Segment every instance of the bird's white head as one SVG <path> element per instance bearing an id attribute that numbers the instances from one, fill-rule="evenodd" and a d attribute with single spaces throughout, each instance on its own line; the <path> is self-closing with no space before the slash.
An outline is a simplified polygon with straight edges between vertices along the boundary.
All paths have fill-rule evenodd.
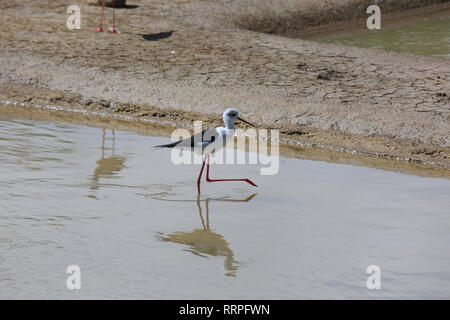
<path id="1" fill-rule="evenodd" d="M 225 110 L 223 114 L 223 120 L 227 129 L 234 129 L 234 121 L 238 119 L 239 117 L 239 111 L 233 108 L 228 108 L 230 109 Z"/>
<path id="2" fill-rule="evenodd" d="M 250 123 L 246 121 L 239 117 L 239 113 L 237 109 L 232 108 L 228 108 L 223 114 L 223 120 L 227 129 L 234 129 L 234 122 L 235 120 L 239 120 L 248 124 L 252 126 L 255 126 Z"/>

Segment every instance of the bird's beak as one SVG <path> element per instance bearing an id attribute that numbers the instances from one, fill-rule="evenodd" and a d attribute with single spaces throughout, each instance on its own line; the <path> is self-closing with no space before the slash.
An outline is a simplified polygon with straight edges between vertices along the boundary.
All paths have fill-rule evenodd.
<path id="1" fill-rule="evenodd" d="M 238 116 L 238 120 L 239 120 L 251 126 L 255 127 L 255 125 L 254 125 L 239 117 Z"/>

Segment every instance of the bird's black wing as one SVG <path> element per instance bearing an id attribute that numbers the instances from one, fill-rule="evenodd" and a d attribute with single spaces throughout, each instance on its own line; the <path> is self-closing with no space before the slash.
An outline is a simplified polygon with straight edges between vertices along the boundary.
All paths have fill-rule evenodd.
<path id="1" fill-rule="evenodd" d="M 173 143 L 166 144 L 154 146 L 156 148 L 173 148 L 175 147 L 194 148 L 196 143 L 208 142 L 211 143 L 215 141 L 218 135 L 218 131 L 214 128 L 210 128 L 202 131 L 186 139 L 173 142 Z"/>

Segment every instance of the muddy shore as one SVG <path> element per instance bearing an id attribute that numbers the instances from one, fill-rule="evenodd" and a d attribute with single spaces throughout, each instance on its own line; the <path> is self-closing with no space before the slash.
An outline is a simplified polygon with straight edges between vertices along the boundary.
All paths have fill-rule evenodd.
<path id="1" fill-rule="evenodd" d="M 115 11 L 120 35 L 92 32 L 98 25 L 99 8 L 78 1 L 82 15 L 82 29 L 71 31 L 66 28 L 67 1 L 14 1 L 0 3 L 0 104 L 22 102 L 28 105 L 49 105 L 130 116 L 130 119 L 149 119 L 162 124 L 188 126 L 197 118 L 212 125 L 220 123 L 217 119 L 225 108 L 233 105 L 247 118 L 262 127 L 280 129 L 285 143 L 380 157 L 450 167 L 450 62 L 444 59 L 317 43 L 277 35 L 363 17 L 362 9 L 368 1 L 294 1 L 290 7 L 276 6 L 268 0 L 258 7 L 255 1 L 128 1 L 128 7 Z M 394 1 L 378 1 L 383 11 L 395 13 L 424 5 L 433 5 L 436 9 L 450 7 L 450 1 Z M 106 9 L 105 27 L 110 27 L 111 9 Z"/>

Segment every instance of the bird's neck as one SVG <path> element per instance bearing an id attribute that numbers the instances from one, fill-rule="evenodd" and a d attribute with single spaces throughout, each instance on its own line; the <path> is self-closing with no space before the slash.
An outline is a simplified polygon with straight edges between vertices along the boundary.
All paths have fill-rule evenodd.
<path id="1" fill-rule="evenodd" d="M 234 128 L 234 120 L 230 118 L 224 118 L 223 121 L 224 119 L 225 126 L 227 129 L 234 130 L 235 126 Z"/>

